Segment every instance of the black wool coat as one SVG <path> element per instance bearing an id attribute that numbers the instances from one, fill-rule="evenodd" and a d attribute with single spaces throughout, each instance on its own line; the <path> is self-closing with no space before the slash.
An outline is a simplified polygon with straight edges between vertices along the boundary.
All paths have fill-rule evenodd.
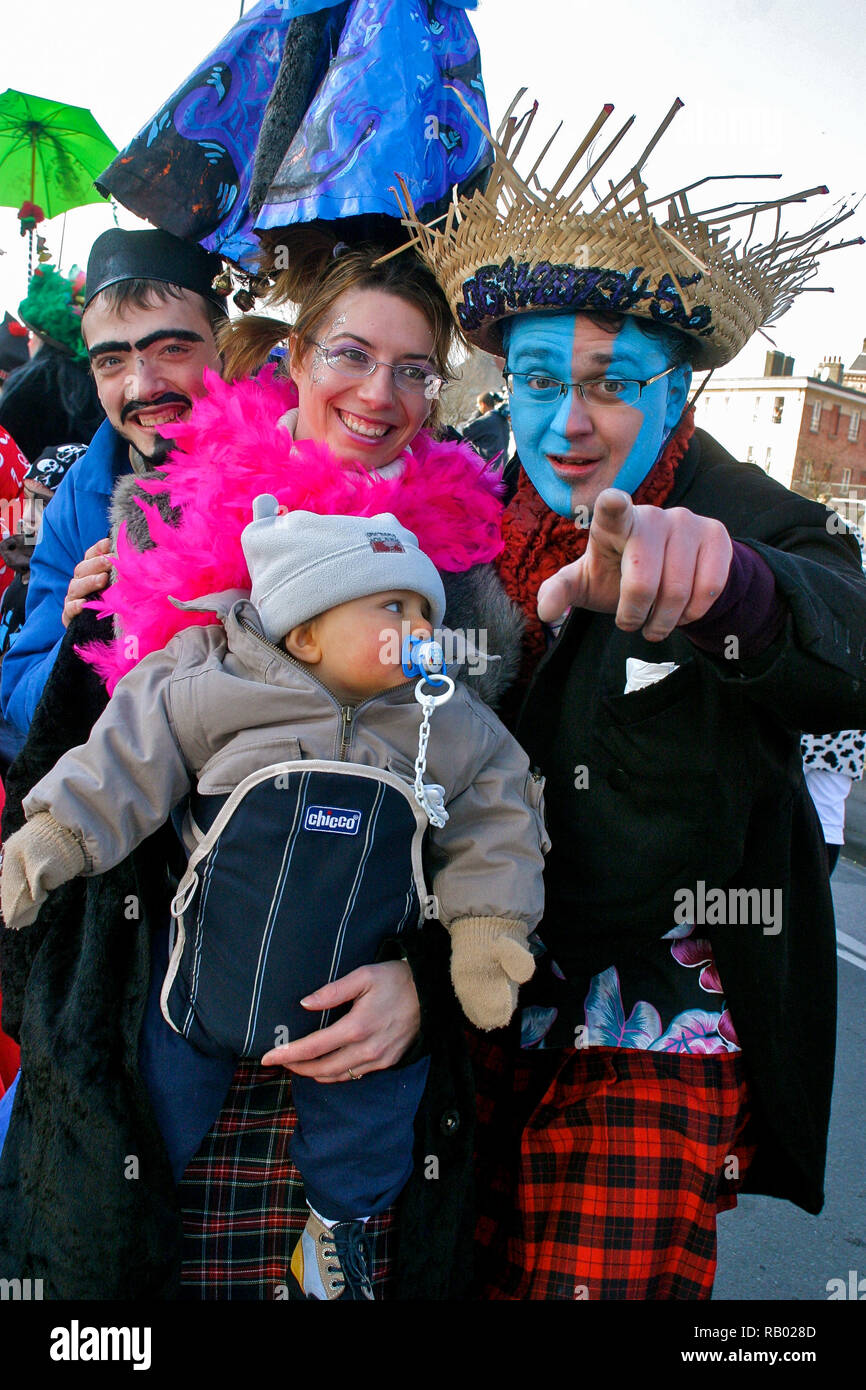
<path id="1" fill-rule="evenodd" d="M 547 863 L 545 916 L 539 932 L 568 977 L 582 977 L 614 966 L 635 946 L 656 942 L 673 927 L 677 890 L 755 888 L 781 894 L 781 931 L 769 935 L 760 921 L 701 927 L 695 934 L 710 937 L 747 1071 L 759 1149 L 745 1188 L 790 1199 L 812 1213 L 820 1210 L 835 1042 L 835 930 L 821 831 L 801 773 L 800 732 L 866 727 L 866 587 L 857 544 L 824 507 L 791 493 L 751 464 L 739 464 L 707 434 L 697 430 L 679 467 L 674 490 L 666 504 L 718 519 L 768 563 L 789 613 L 784 629 L 768 651 L 749 661 L 706 656 L 679 630 L 660 644 L 617 629 L 612 616 L 575 610 L 537 669 L 516 723 L 515 734 L 547 779 L 545 795 L 552 850 Z M 678 663 L 679 669 L 640 691 L 624 695 L 627 658 Z"/>

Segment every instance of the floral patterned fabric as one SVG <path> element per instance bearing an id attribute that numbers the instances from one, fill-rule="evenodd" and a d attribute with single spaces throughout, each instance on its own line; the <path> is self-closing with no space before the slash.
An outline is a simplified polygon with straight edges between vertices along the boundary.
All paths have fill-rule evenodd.
<path id="1" fill-rule="evenodd" d="M 521 1043 L 523 1048 L 604 1046 L 690 1055 L 705 1055 L 740 1051 L 739 1045 L 709 941 L 696 935 L 693 924 L 678 925 L 658 943 L 586 980 L 567 980 L 536 934 L 532 944 L 537 954 L 536 975 L 522 994 Z"/>

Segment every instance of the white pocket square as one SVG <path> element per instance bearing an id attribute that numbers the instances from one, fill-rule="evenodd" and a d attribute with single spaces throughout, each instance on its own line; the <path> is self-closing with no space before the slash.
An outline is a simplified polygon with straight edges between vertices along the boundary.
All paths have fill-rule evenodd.
<path id="1" fill-rule="evenodd" d="M 663 680 L 678 668 L 678 663 L 672 662 L 654 663 L 635 658 L 626 658 L 626 673 L 627 679 L 623 694 L 632 693 Z"/>

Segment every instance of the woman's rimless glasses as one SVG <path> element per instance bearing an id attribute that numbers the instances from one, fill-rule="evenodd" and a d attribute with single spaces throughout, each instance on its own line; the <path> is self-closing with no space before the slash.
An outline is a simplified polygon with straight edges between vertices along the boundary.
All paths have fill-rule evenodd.
<path id="1" fill-rule="evenodd" d="M 372 375 L 379 366 L 387 367 L 391 372 L 395 386 L 402 391 L 423 394 L 429 399 L 436 399 L 447 379 L 431 371 L 429 366 L 409 363 L 393 364 L 376 360 L 364 350 L 356 346 L 333 347 L 314 341 L 319 359 L 324 361 L 331 369 L 343 376 L 358 378 Z"/>

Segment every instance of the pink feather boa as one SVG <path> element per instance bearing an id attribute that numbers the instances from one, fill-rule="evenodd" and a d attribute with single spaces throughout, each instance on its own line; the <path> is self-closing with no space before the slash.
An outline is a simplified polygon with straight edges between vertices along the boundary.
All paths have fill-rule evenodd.
<path id="1" fill-rule="evenodd" d="M 172 506 L 182 508 L 181 524 L 172 527 L 160 517 L 156 504 L 138 503 L 145 511 L 155 548 L 140 552 L 129 543 L 122 524 L 116 543 L 116 581 L 91 605 L 101 617 L 113 616 L 117 635 L 111 644 L 90 643 L 79 652 L 98 672 L 112 693 L 119 679 L 145 655 L 160 648 L 186 626 L 216 622 L 214 614 L 182 612 L 169 602 L 169 596 L 187 600 L 228 589 L 250 589 L 250 580 L 240 541 L 255 496 L 270 491 L 285 507 L 325 514 L 371 515 L 390 511 L 418 537 L 419 543 L 441 571 L 460 571 L 495 558 L 502 551 L 500 481 L 467 444 L 439 443 L 422 430 L 405 453 L 401 476 L 383 480 L 375 471 L 343 467 L 326 446 L 309 441 L 295 443 L 276 421 L 298 402 L 295 384 L 268 371 L 256 378 L 224 383 L 215 373 L 205 373 L 206 395 L 197 401 L 187 422 L 173 428 L 177 447 L 165 469 L 165 477 L 140 483 L 151 495 L 167 491 Z"/>

